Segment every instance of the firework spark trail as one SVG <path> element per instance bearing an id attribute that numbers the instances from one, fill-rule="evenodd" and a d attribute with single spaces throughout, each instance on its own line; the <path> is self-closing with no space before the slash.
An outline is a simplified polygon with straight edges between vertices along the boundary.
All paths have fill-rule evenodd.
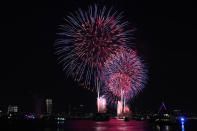
<path id="1" fill-rule="evenodd" d="M 97 87 L 96 81 L 101 79 L 99 77 L 104 64 L 110 55 L 114 54 L 122 47 L 126 47 L 131 44 L 133 39 L 132 35 L 134 30 L 130 29 L 128 31 L 128 22 L 121 22 L 122 16 L 122 12 L 118 14 L 118 12 L 112 13 L 112 7 L 108 10 L 104 7 L 100 9 L 97 5 L 93 6 L 89 6 L 88 11 L 84 11 L 79 9 L 65 18 L 66 24 L 59 27 L 63 31 L 57 34 L 61 37 L 56 41 L 55 48 L 56 46 L 56 53 L 59 57 L 59 62 L 63 64 L 63 69 L 68 76 L 72 75 L 76 81 L 80 81 L 84 83 L 86 87 L 89 86 Z"/>
<path id="2" fill-rule="evenodd" d="M 102 91 L 103 95 L 104 93 L 108 102 L 109 103 L 117 103 L 117 101 L 120 101 L 122 96 L 128 101 L 138 94 L 143 88 L 146 81 L 147 75 L 147 71 L 140 57 L 137 56 L 136 52 L 130 49 L 121 48 L 116 54 L 112 54 L 110 58 L 105 62 L 102 74 L 102 80 L 104 81 L 104 85 Z M 122 93 L 123 90 L 123 95 Z"/>

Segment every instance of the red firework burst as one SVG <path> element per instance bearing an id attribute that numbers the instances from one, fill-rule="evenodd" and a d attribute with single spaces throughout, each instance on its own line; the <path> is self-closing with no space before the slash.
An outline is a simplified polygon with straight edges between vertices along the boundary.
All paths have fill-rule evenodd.
<path id="1" fill-rule="evenodd" d="M 108 98 L 109 103 L 110 102 L 116 102 L 120 100 L 123 95 L 125 100 L 129 100 L 135 96 L 141 91 L 144 86 L 146 79 L 146 74 L 147 72 L 142 63 L 142 60 L 137 56 L 136 52 L 130 49 L 121 48 L 116 54 L 111 55 L 111 57 L 105 62 L 104 67 L 102 74 L 102 79 L 104 82 L 104 88 L 102 91 Z"/>
<path id="2" fill-rule="evenodd" d="M 57 54 L 60 56 L 60 62 L 62 62 L 67 75 L 73 74 L 75 80 L 81 81 L 85 81 L 86 86 L 90 84 L 92 79 L 95 83 L 95 78 L 98 79 L 103 65 L 110 55 L 115 53 L 120 47 L 124 47 L 131 43 L 132 38 L 133 30 L 127 30 L 128 22 L 121 22 L 122 14 L 112 13 L 112 9 L 106 11 L 106 8 L 99 9 L 96 5 L 94 7 L 90 6 L 87 12 L 80 9 L 74 13 L 76 14 L 70 13 L 66 20 L 67 24 L 60 27 L 63 31 L 62 33 L 58 33 L 62 38 L 58 39 L 56 43 Z"/>

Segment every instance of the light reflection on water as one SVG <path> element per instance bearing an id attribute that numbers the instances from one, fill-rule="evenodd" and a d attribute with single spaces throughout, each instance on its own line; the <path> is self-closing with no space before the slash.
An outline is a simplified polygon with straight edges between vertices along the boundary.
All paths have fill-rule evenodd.
<path id="1" fill-rule="evenodd" d="M 169 125 L 159 126 L 161 125 L 156 125 L 155 127 L 155 131 L 173 131 L 173 130 Z M 154 128 L 153 127 L 153 129 L 154 129 Z"/>
<path id="2" fill-rule="evenodd" d="M 98 122 L 90 120 L 72 120 L 63 122 L 59 122 L 55 128 L 45 128 L 44 131 L 71 131 L 69 130 L 76 131 L 185 131 L 184 124 L 184 123 L 181 124 L 175 127 L 171 125 L 155 125 L 150 123 L 146 121 L 139 121 L 131 120 L 128 122 L 123 121 L 125 120 L 114 119 L 109 120 L 111 121 L 102 122 Z"/>
<path id="3" fill-rule="evenodd" d="M 182 131 L 185 131 L 184 127 L 184 123 L 183 121 L 181 125 Z"/>
<path id="4" fill-rule="evenodd" d="M 114 130 L 119 131 L 127 131 L 129 130 L 136 131 L 140 129 L 142 131 L 147 131 L 148 125 L 147 127 L 147 122 L 137 121 L 133 121 L 125 122 L 124 120 L 116 119 L 111 119 L 110 121 L 106 122 L 95 122 L 95 130 L 98 131 L 116 131 Z"/>

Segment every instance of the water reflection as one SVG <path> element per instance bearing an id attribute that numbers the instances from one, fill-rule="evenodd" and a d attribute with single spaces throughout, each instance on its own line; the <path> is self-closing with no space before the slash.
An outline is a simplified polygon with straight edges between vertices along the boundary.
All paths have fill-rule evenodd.
<path id="1" fill-rule="evenodd" d="M 64 131 L 64 129 L 62 128 L 57 128 L 57 131 Z"/>
<path id="2" fill-rule="evenodd" d="M 181 122 L 181 125 L 182 131 L 185 131 L 184 126 L 184 122 Z"/>
<path id="3" fill-rule="evenodd" d="M 102 131 L 108 129 L 105 127 L 96 127 L 96 131 Z"/>
<path id="4" fill-rule="evenodd" d="M 95 122 L 95 127 L 96 131 L 126 131 L 130 130 L 135 131 L 149 131 L 148 129 L 149 127 L 147 126 L 149 126 L 147 122 L 143 121 L 134 121 L 132 120 L 128 122 L 123 121 L 125 120 L 117 119 L 111 119 L 110 121 L 106 122 Z"/>
<path id="5" fill-rule="evenodd" d="M 51 128 L 44 128 L 44 131 L 51 131 Z"/>
<path id="6" fill-rule="evenodd" d="M 126 130 L 135 131 L 178 131 L 185 131 L 184 123 L 183 121 L 180 125 L 176 124 L 178 125 L 155 125 L 154 123 L 150 123 L 146 121 L 139 121 L 131 120 L 127 122 L 123 121 L 125 120 L 113 119 L 109 120 L 111 121 L 95 122 L 97 121 L 87 120 L 76 120 L 66 121 L 63 123 L 58 123 L 56 128 L 53 128 L 56 130 L 51 130 L 48 128 L 47 128 L 43 131 L 70 131 L 68 130 L 77 131 L 82 131 L 80 130 L 89 131 L 128 131 Z M 179 126 L 178 128 L 176 127 Z"/>
<path id="7" fill-rule="evenodd" d="M 166 125 L 165 128 L 166 131 L 169 131 L 170 130 L 170 126 L 168 125 Z"/>
<path id="8" fill-rule="evenodd" d="M 172 128 L 168 125 L 164 125 L 160 126 L 161 125 L 157 125 L 155 126 L 156 130 L 157 131 L 170 131 L 171 129 Z"/>
<path id="9" fill-rule="evenodd" d="M 57 121 L 57 124 L 64 124 L 64 121 Z"/>
<path id="10" fill-rule="evenodd" d="M 158 125 L 156 125 L 156 130 L 159 131 L 160 131 L 160 126 Z"/>

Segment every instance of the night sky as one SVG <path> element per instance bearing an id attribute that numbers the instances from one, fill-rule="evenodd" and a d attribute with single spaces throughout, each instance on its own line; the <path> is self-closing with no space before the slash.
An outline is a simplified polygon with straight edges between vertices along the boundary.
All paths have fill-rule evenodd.
<path id="1" fill-rule="evenodd" d="M 93 93 L 81 87 L 70 78 L 67 78 L 62 70 L 62 66 L 58 64 L 57 57 L 54 53 L 54 41 L 57 39 L 58 25 L 65 23 L 63 19 L 69 12 L 75 11 L 78 8 L 87 9 L 88 6 L 95 3 L 103 5 L 112 6 L 119 11 L 124 11 L 124 20 L 128 20 L 136 29 L 136 47 L 148 65 L 149 74 L 149 79 L 145 89 L 133 102 L 131 105 L 140 110 L 157 110 L 163 100 L 169 109 L 178 108 L 187 111 L 196 111 L 197 107 L 196 102 L 197 98 L 196 91 L 196 66 L 195 47 L 196 41 L 194 36 L 196 33 L 194 30 L 194 4 L 188 1 L 186 2 L 167 0 L 163 1 L 135 0 L 97 0 L 96 2 L 92 0 L 73 0 L 71 1 L 67 0 L 58 1 L 54 2 L 45 2 L 41 3 L 35 2 L 9 2 L 5 3 L 3 13 L 1 17 L 2 26 L 1 30 L 3 37 L 1 34 L 1 51 L 3 58 L 1 61 L 1 70 L 0 109 L 7 109 L 7 105 L 12 104 L 20 105 L 21 110 L 26 111 L 34 111 L 34 98 L 39 97 L 42 99 L 49 98 L 53 98 L 54 108 L 55 111 L 63 111 L 69 104 L 73 105 L 84 104 L 93 110 L 96 108 L 96 93 Z"/>

